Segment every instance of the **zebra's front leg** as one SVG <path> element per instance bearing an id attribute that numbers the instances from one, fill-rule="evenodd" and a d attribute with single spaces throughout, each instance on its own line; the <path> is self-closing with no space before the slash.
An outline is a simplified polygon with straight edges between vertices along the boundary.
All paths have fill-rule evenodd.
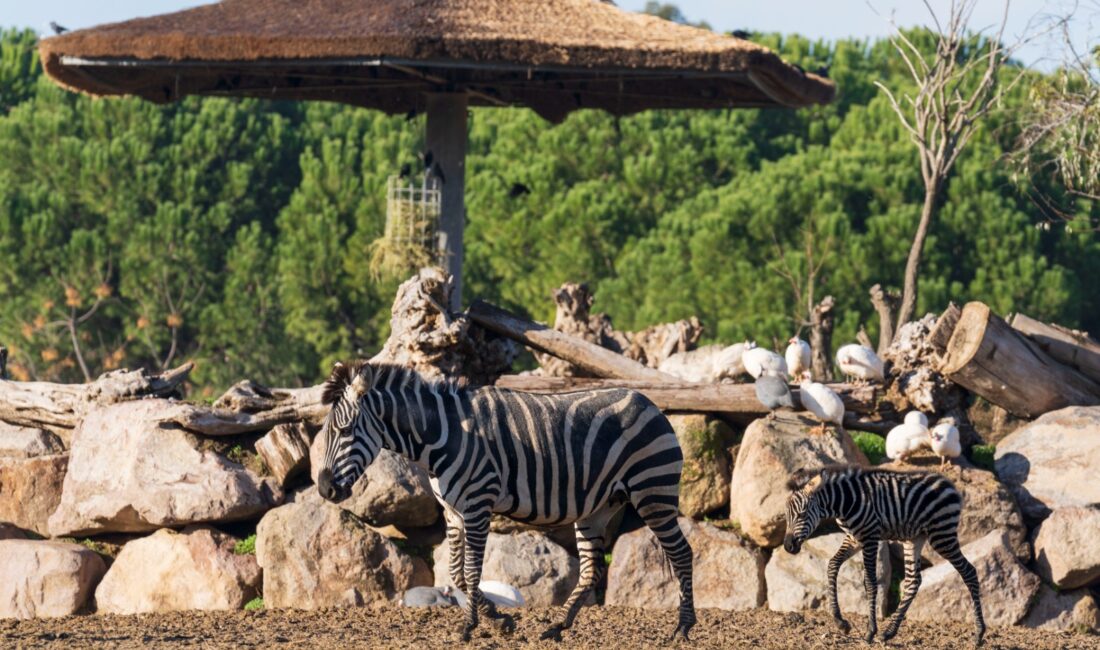
<path id="1" fill-rule="evenodd" d="M 912 601 L 917 593 L 921 583 L 921 570 L 920 561 L 923 539 L 905 541 L 903 545 L 905 556 L 905 576 L 902 586 L 902 596 L 896 611 L 890 620 L 881 638 L 885 642 L 893 638 L 896 634 Z"/>
<path id="2" fill-rule="evenodd" d="M 839 607 L 837 593 L 837 580 L 840 568 L 856 551 L 859 547 L 859 542 L 849 535 L 844 540 L 836 553 L 830 560 L 827 567 L 827 597 L 829 609 L 837 625 L 844 634 L 848 634 L 852 626 L 845 620 Z"/>
<path id="3" fill-rule="evenodd" d="M 456 588 L 466 594 L 466 583 L 464 571 L 464 553 L 465 543 L 462 518 L 448 508 L 444 511 L 446 523 L 446 533 L 449 549 L 449 572 L 452 583 Z"/>
<path id="4" fill-rule="evenodd" d="M 480 588 L 480 583 L 486 544 L 489 532 L 490 514 L 488 510 L 463 515 L 464 539 L 465 539 L 463 572 L 467 589 L 466 618 L 462 635 L 463 641 L 469 641 L 472 633 L 479 623 L 479 613 L 483 612 L 495 622 L 504 632 L 509 633 L 514 630 L 514 620 L 510 615 L 498 614 L 493 604 L 486 599 Z"/>
<path id="5" fill-rule="evenodd" d="M 865 639 L 867 643 L 872 643 L 877 633 L 877 566 L 879 543 L 879 539 L 870 539 L 863 542 L 864 584 L 866 596 L 869 602 L 869 614 L 868 631 Z"/>

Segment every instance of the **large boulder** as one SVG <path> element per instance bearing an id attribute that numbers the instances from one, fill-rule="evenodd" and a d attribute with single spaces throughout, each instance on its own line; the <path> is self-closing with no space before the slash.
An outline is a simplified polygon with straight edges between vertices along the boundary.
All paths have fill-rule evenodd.
<path id="1" fill-rule="evenodd" d="M 126 614 L 182 610 L 238 610 L 260 592 L 261 572 L 254 555 L 233 553 L 238 540 L 207 526 L 190 526 L 178 532 L 163 528 L 150 536 L 126 543 L 96 590 L 97 611 L 101 613 Z"/>
<path id="2" fill-rule="evenodd" d="M 792 556 L 780 547 L 774 550 L 765 570 L 768 608 L 776 611 L 787 612 L 827 608 L 827 565 L 846 537 L 842 532 L 807 539 L 798 554 Z M 858 552 L 841 567 L 837 582 L 838 601 L 843 613 L 867 616 L 868 602 L 863 584 L 864 574 L 862 552 Z M 880 618 L 886 613 L 888 591 L 891 580 L 891 568 L 888 544 L 880 544 L 877 566 L 879 585 L 876 603 Z"/>
<path id="3" fill-rule="evenodd" d="M 1100 509 L 1085 507 L 1071 507 L 1056 510 L 1038 527 L 1034 540 L 1035 548 L 1035 567 L 1038 574 L 1049 583 L 1063 590 L 1086 586 L 1100 578 Z"/>
<path id="4" fill-rule="evenodd" d="M 747 428 L 740 446 L 732 476 L 730 504 L 731 519 L 738 521 L 744 534 L 758 546 L 775 547 L 781 543 L 785 532 L 785 506 L 789 491 L 786 486 L 790 474 L 799 469 L 812 469 L 831 464 L 867 464 L 867 460 L 846 431 L 832 429 L 821 435 L 809 431 L 819 423 L 802 415 L 782 413 L 773 419 L 757 419 Z"/>
<path id="5" fill-rule="evenodd" d="M 431 585 L 431 573 L 424 561 L 405 554 L 388 538 L 372 529 L 356 516 L 313 495 L 304 495 L 293 503 L 268 511 L 257 527 L 256 556 L 263 573 L 263 593 L 266 607 L 308 609 L 336 606 L 371 606 L 397 602 L 406 590 L 413 587 Z"/>
<path id="6" fill-rule="evenodd" d="M 550 606 L 563 604 L 576 584 L 579 576 L 579 561 L 541 533 L 527 531 L 511 534 L 490 533 L 487 542 L 481 579 L 502 582 L 519 590 L 528 606 Z M 453 585 L 449 572 L 450 542 L 445 542 L 436 548 L 433 556 L 435 585 L 440 587 Z"/>
<path id="7" fill-rule="evenodd" d="M 1086 589 L 1081 589 L 1059 592 L 1046 585 L 1042 585 L 1037 599 L 1021 624 L 1034 629 L 1080 632 L 1094 632 L 1100 629 L 1100 609 L 1091 593 Z"/>
<path id="8" fill-rule="evenodd" d="M 674 414 L 669 417 L 684 455 L 684 464 L 680 485 L 680 512 L 687 517 L 701 518 L 708 513 L 727 507 L 729 503 L 729 490 L 731 470 L 726 448 L 733 437 L 730 427 L 719 419 L 703 414 Z"/>
<path id="9" fill-rule="evenodd" d="M 1057 508 L 1100 504 L 1100 481 L 1095 480 L 1096 467 L 1100 467 L 1100 407 L 1070 407 L 1043 415 L 1030 424 L 1009 435 L 998 443 L 995 455 L 995 466 L 998 477 L 1013 490 L 1024 516 L 1032 520 L 1040 520 Z"/>
<path id="10" fill-rule="evenodd" d="M 96 585 L 106 570 L 104 562 L 98 554 L 80 545 L 54 541 L 9 540 L 0 541 L 0 618 L 24 618 L 66 616 L 80 612 L 85 609 Z"/>
<path id="11" fill-rule="evenodd" d="M 730 610 L 746 610 L 762 606 L 766 600 L 765 569 L 767 559 L 764 553 L 735 532 L 720 529 L 710 524 L 681 517 L 679 523 L 693 550 L 694 556 L 693 581 L 695 605 L 700 608 L 714 608 Z M 621 536 L 615 544 L 608 579 L 605 601 L 607 605 L 647 608 L 676 608 L 679 603 L 679 585 L 654 534 L 646 527 Z"/>
<path id="12" fill-rule="evenodd" d="M 111 532 L 144 532 L 167 526 L 184 526 L 191 523 L 232 521 L 252 518 L 282 502 L 283 492 L 273 480 L 261 478 L 204 447 L 197 437 L 169 423 L 178 404 L 167 400 L 153 399 L 114 404 L 89 412 L 73 434 L 68 471 L 64 483 L 60 505 L 48 522 L 52 536 L 97 534 Z"/>
<path id="13" fill-rule="evenodd" d="M 0 458 L 29 458 L 37 456 L 59 454 L 65 450 L 63 442 L 57 435 L 42 429 L 18 426 L 0 421 Z"/>
<path id="14" fill-rule="evenodd" d="M 68 453 L 28 458 L 0 458 L 0 520 L 45 536 L 51 532 L 47 523 L 61 501 L 63 484 L 69 460 Z"/>
<path id="15" fill-rule="evenodd" d="M 440 509 L 431 487 L 429 477 L 424 470 L 391 451 L 383 449 L 353 486 L 351 496 L 339 505 L 374 526 L 378 527 L 390 525 L 418 527 L 432 525 L 439 518 Z M 325 450 L 322 436 L 317 435 L 310 449 L 311 474 L 315 483 L 321 466 Z"/>
<path id="16" fill-rule="evenodd" d="M 985 621 L 993 627 L 1018 624 L 1027 614 L 1040 589 L 1041 580 L 1021 564 L 1011 549 L 1011 543 L 1006 532 L 997 530 L 963 547 L 962 552 L 977 570 Z M 973 622 L 973 611 L 969 593 L 961 577 L 950 563 L 942 562 L 922 571 L 922 584 L 908 614 L 910 618 L 938 623 L 949 621 Z"/>

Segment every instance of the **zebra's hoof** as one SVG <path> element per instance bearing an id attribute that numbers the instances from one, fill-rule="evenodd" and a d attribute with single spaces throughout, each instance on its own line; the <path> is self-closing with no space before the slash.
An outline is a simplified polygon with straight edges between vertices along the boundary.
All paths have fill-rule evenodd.
<path id="1" fill-rule="evenodd" d="M 515 621 L 513 616 L 506 614 L 498 614 L 492 618 L 493 625 L 502 633 L 508 635 L 512 634 L 515 630 Z"/>
<path id="2" fill-rule="evenodd" d="M 470 642 L 473 630 L 477 626 L 469 624 L 465 624 L 462 629 L 461 638 L 462 642 L 466 643 Z"/>
<path id="3" fill-rule="evenodd" d="M 874 642 L 877 631 L 876 629 L 870 629 L 865 637 L 865 641 L 867 644 L 871 644 Z"/>
<path id="4" fill-rule="evenodd" d="M 984 630 L 975 633 L 974 640 L 974 647 L 977 648 L 982 646 L 984 637 Z"/>
<path id="5" fill-rule="evenodd" d="M 835 621 L 836 624 L 841 633 L 847 635 L 851 631 L 851 626 L 849 622 L 843 618 L 836 618 Z"/>
<path id="6" fill-rule="evenodd" d="M 690 642 L 689 632 L 694 623 L 688 623 L 680 622 L 669 639 L 669 643 L 675 643 L 679 641 Z"/>
<path id="7" fill-rule="evenodd" d="M 562 642 L 562 633 L 564 629 L 563 625 L 558 624 L 544 631 L 540 636 L 540 640 L 552 640 L 558 642 Z"/>

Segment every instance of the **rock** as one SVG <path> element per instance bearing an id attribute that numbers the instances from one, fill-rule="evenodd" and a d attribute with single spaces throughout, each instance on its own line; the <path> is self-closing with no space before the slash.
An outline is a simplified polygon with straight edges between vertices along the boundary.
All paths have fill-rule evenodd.
<path id="1" fill-rule="evenodd" d="M 1075 506 L 1100 505 L 1100 481 L 1095 480 L 1096 467 L 1100 467 L 1100 407 L 1070 407 L 1043 415 L 1030 424 L 1007 436 L 997 444 L 995 456 L 996 474 L 1013 492 L 1025 517 L 1035 521 L 1045 518 L 1054 509 Z"/>
<path id="2" fill-rule="evenodd" d="M 124 614 L 188 610 L 238 610 L 258 594 L 261 581 L 261 572 L 254 555 L 234 553 L 234 546 L 238 540 L 207 526 L 190 526 L 179 532 L 164 528 L 150 536 L 126 543 L 96 590 L 97 611 L 101 613 Z"/>
<path id="3" fill-rule="evenodd" d="M 254 517 L 283 501 L 283 492 L 271 479 L 261 479 L 249 471 L 211 451 L 204 450 L 198 437 L 165 423 L 171 419 L 175 403 L 167 400 L 149 399 L 106 406 L 90 412 L 73 434 L 68 471 L 64 483 L 60 505 L 49 521 L 52 536 L 98 534 L 108 532 L 144 532 L 167 526 L 183 526 L 191 523 L 235 521 Z"/>
<path id="4" fill-rule="evenodd" d="M 309 435 L 303 422 L 279 425 L 256 442 L 255 449 L 279 485 L 285 488 L 289 481 L 308 468 L 310 459 L 310 448 Z"/>
<path id="5" fill-rule="evenodd" d="M 680 512 L 687 517 L 701 518 L 708 513 L 727 507 L 729 503 L 729 490 L 731 471 L 729 460 L 726 454 L 727 441 L 733 437 L 728 425 L 716 418 L 701 414 L 674 414 L 669 417 L 684 455 L 684 463 L 680 486 Z"/>
<path id="6" fill-rule="evenodd" d="M 994 627 L 1015 625 L 1025 617 L 1041 586 L 1041 580 L 1022 565 L 1011 550 L 1010 542 L 1006 531 L 994 531 L 962 548 L 963 554 L 974 566 L 978 574 L 984 615 L 987 624 Z M 973 624 L 973 611 L 969 593 L 962 579 L 949 562 L 942 562 L 922 571 L 922 584 L 907 616 L 912 619 L 940 623 L 947 621 L 958 621 Z"/>
<path id="7" fill-rule="evenodd" d="M 440 510 L 426 472 L 421 468 L 410 463 L 404 458 L 384 448 L 363 475 L 353 486 L 352 494 L 340 507 L 353 513 L 375 527 L 391 525 L 419 527 L 431 525 L 438 519 Z M 318 434 L 310 447 L 311 472 L 314 482 L 322 464 L 324 449 L 322 437 Z"/>
<path id="8" fill-rule="evenodd" d="M 62 487 L 69 459 L 68 453 L 28 458 L 0 458 L 0 520 L 45 536 L 49 535 L 48 521 L 60 503 L 62 496 Z"/>
<path id="9" fill-rule="evenodd" d="M 812 469 L 835 463 L 868 465 L 867 461 L 848 433 L 832 429 L 824 434 L 812 434 L 808 431 L 819 424 L 815 421 L 798 414 L 781 413 L 772 420 L 757 419 L 747 428 L 739 449 L 732 476 L 730 504 L 731 519 L 738 521 L 744 534 L 758 546 L 774 547 L 780 544 L 785 533 L 785 506 L 788 493 L 786 483 L 791 473 L 799 469 Z"/>
<path id="10" fill-rule="evenodd" d="M 270 511 L 260 521 L 257 529 L 256 556 L 263 573 L 263 593 L 266 608 L 312 609 L 344 605 L 357 606 L 396 603 L 409 588 L 431 584 L 431 573 L 424 561 L 405 554 L 392 541 L 369 527 L 352 513 L 323 501 L 314 494 Z"/>
<path id="11" fill-rule="evenodd" d="M 577 551 L 575 527 L 571 525 L 549 527 L 532 525 L 517 521 L 501 515 L 493 515 L 490 522 L 490 532 L 509 535 L 521 532 L 531 532 L 543 535 L 566 550 L 571 555 L 576 555 Z M 621 521 L 621 514 L 618 519 L 614 519 L 609 525 L 609 529 L 615 529 Z"/>
<path id="12" fill-rule="evenodd" d="M 1071 507 L 1056 510 L 1038 527 L 1034 540 L 1036 572 L 1046 581 L 1062 590 L 1085 586 L 1100 578 L 1100 508 Z"/>
<path id="13" fill-rule="evenodd" d="M 762 606 L 766 600 L 765 569 L 767 559 L 764 553 L 736 533 L 720 529 L 710 524 L 681 517 L 679 523 L 693 549 L 694 554 L 693 583 L 696 608 L 714 608 L 730 610 L 746 610 Z M 647 608 L 676 608 L 679 604 L 679 586 L 654 535 L 647 527 L 619 537 L 614 547 L 605 601 L 607 605 Z"/>
<path id="14" fill-rule="evenodd" d="M 1037 599 L 1026 617 L 1021 623 L 1024 626 L 1037 629 L 1079 632 L 1096 631 L 1100 628 L 1100 611 L 1091 593 L 1086 589 L 1058 592 L 1046 585 L 1042 585 Z"/>
<path id="15" fill-rule="evenodd" d="M 103 559 L 94 552 L 77 544 L 53 541 L 9 540 L 0 541 L 0 618 L 25 618 L 67 616 L 84 610 L 93 591 L 106 569 Z"/>
<path id="16" fill-rule="evenodd" d="M 64 452 L 65 448 L 61 439 L 55 434 L 42 429 L 18 426 L 0 421 L 0 458 L 29 458 L 38 456 L 58 454 Z"/>
<path id="17" fill-rule="evenodd" d="M 519 590 L 528 606 L 550 606 L 563 604 L 576 584 L 579 576 L 579 561 L 539 532 L 528 532 L 509 534 L 490 533 L 488 537 L 482 575 L 482 579 L 501 582 L 512 586 Z M 445 542 L 436 548 L 433 555 L 435 583 L 438 587 L 453 586 L 449 572 L 449 542 Z"/>
<path id="18" fill-rule="evenodd" d="M 788 612 L 816 609 L 827 611 L 827 565 L 840 546 L 845 536 L 842 532 L 807 539 L 798 555 L 791 555 L 780 547 L 774 550 L 765 570 L 768 608 L 774 611 Z M 837 583 L 838 602 L 844 614 L 867 615 L 868 603 L 863 585 L 864 573 L 862 553 L 858 552 L 841 567 Z M 877 571 L 879 586 L 876 604 L 880 617 L 885 615 L 891 575 L 890 554 L 888 544 L 880 544 Z"/>

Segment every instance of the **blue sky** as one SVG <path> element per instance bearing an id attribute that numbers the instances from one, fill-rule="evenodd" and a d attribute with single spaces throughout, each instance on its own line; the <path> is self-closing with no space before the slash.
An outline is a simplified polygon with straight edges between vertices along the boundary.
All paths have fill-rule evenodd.
<path id="1" fill-rule="evenodd" d="M 893 15 L 898 24 L 908 26 L 927 23 L 927 12 L 919 0 L 783 0 L 679 0 L 675 2 L 690 20 L 704 19 L 720 30 L 743 29 L 761 31 L 795 32 L 814 38 L 836 39 L 851 36 L 863 37 L 887 35 L 891 31 L 886 17 Z M 21 26 L 47 33 L 50 20 L 70 28 L 77 28 L 139 16 L 156 14 L 208 3 L 202 0 L 114 0 L 100 1 L 78 0 L 0 0 L 0 26 Z M 1033 16 L 1063 12 L 1073 0 L 1012 0 L 1009 29 L 1011 34 L 1023 34 Z M 1100 40 L 1100 0 L 1080 0 L 1089 17 L 1077 20 L 1074 29 L 1075 40 L 1080 43 Z M 1057 43 L 1048 40 L 1021 51 L 1020 59 L 1046 68 L 1057 54 Z M 995 24 L 1003 7 L 1001 0 L 980 0 L 971 26 L 982 27 Z M 646 0 L 617 0 L 621 7 L 640 11 Z M 932 6 L 945 9 L 949 0 L 932 0 Z"/>

